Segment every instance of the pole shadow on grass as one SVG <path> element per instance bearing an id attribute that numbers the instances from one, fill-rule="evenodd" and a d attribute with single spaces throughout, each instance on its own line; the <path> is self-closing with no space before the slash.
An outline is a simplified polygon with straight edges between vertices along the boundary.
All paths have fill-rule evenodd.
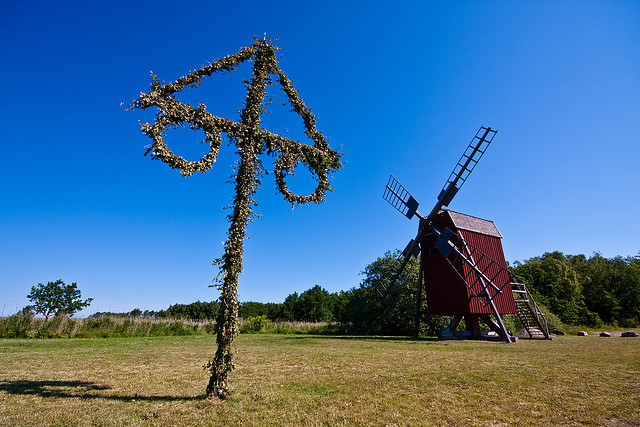
<path id="1" fill-rule="evenodd" d="M 15 381 L 0 381 L 0 391 L 4 391 L 10 394 L 21 395 L 35 395 L 43 397 L 71 398 L 84 399 L 100 399 L 122 401 L 144 401 L 153 402 L 176 401 L 195 400 L 202 399 L 202 396 L 146 396 L 135 394 L 134 395 L 100 394 L 95 392 L 110 390 L 110 386 L 100 385 L 95 383 L 83 381 L 37 381 L 17 380 Z"/>

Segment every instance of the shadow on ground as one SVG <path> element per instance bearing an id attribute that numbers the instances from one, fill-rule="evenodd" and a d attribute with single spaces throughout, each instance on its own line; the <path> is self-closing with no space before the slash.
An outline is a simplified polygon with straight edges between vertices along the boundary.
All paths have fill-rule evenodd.
<path id="1" fill-rule="evenodd" d="M 86 399 L 99 399 L 123 401 L 147 401 L 151 402 L 174 401 L 197 400 L 202 399 L 204 396 L 145 396 L 136 394 L 132 395 L 127 395 L 109 394 L 110 387 L 89 382 L 81 381 L 37 381 L 17 380 L 15 381 L 0 381 L 0 391 L 4 391 L 10 394 L 21 395 L 35 395 L 43 397 L 71 398 Z"/>

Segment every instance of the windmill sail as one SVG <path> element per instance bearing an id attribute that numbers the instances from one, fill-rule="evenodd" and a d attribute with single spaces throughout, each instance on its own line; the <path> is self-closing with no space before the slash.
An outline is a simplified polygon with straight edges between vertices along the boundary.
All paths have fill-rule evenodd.
<path id="1" fill-rule="evenodd" d="M 391 204 L 395 208 L 409 219 L 411 219 L 416 212 L 419 204 L 403 186 L 397 181 L 393 175 L 391 174 L 382 197 Z"/>
<path id="2" fill-rule="evenodd" d="M 511 342 L 515 340 L 505 326 L 501 315 L 519 313 L 513 298 L 514 293 L 512 279 L 506 263 L 500 242 L 502 237 L 491 221 L 460 214 L 443 208 L 450 204 L 490 145 L 497 131 L 489 127 L 481 126 L 472 139 L 449 176 L 438 196 L 438 200 L 427 217 L 417 211 L 418 203 L 404 187 L 391 175 L 382 197 L 409 219 L 417 215 L 420 221 L 416 237 L 409 242 L 402 255 L 401 264 L 388 286 L 382 286 L 384 298 L 388 295 L 411 258 L 420 252 L 420 276 L 418 287 L 416 313 L 416 337 L 418 332 L 421 297 L 422 275 L 426 277 L 425 285 L 430 313 L 454 316 L 451 325 L 444 331 L 456 338 L 455 328 L 464 316 L 468 337 L 478 338 L 484 335 L 479 327 L 481 320 L 504 341 Z"/>
<path id="3" fill-rule="evenodd" d="M 429 215 L 430 220 L 437 214 L 443 206 L 448 206 L 451 202 L 477 164 L 492 141 L 497 131 L 488 127 L 481 126 L 464 152 L 457 163 L 440 193 L 438 197 L 438 201 Z"/>

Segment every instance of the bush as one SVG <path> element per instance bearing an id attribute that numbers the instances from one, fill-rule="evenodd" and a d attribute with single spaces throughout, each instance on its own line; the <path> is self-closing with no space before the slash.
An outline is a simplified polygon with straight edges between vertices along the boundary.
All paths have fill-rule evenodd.
<path id="1" fill-rule="evenodd" d="M 169 335 L 192 335 L 197 333 L 197 328 L 192 325 L 188 325 L 179 321 L 175 321 L 170 323 L 168 327 Z"/>
<path id="2" fill-rule="evenodd" d="M 598 314 L 589 310 L 585 309 L 581 317 L 583 319 L 587 326 L 595 328 L 603 327 L 604 323 Z"/>
<path id="3" fill-rule="evenodd" d="M 266 315 L 259 315 L 261 316 L 250 317 L 242 326 L 241 324 L 240 333 L 259 333 L 262 329 L 266 327 L 269 322 Z"/>
<path id="4" fill-rule="evenodd" d="M 24 314 L 20 312 L 1 320 L 0 327 L 0 337 L 7 338 L 26 338 L 28 337 L 33 338 L 37 337 L 37 328 L 33 327 L 33 314 Z"/>
<path id="5" fill-rule="evenodd" d="M 638 327 L 638 321 L 637 323 L 636 319 L 621 319 L 618 325 L 624 328 L 635 328 L 637 325 Z"/>
<path id="6" fill-rule="evenodd" d="M 160 336 L 206 334 L 212 333 L 215 327 L 213 322 L 198 322 L 187 320 L 166 319 L 168 320 L 114 316 L 91 317 L 84 319 L 76 319 L 64 317 L 53 318 L 48 321 L 19 313 L 6 318 L 0 318 L 0 338 L 97 338 L 147 336 Z"/>
<path id="7" fill-rule="evenodd" d="M 549 330 L 564 330 L 564 325 L 559 317 L 544 306 L 540 304 L 537 304 L 545 316 L 548 326 Z"/>

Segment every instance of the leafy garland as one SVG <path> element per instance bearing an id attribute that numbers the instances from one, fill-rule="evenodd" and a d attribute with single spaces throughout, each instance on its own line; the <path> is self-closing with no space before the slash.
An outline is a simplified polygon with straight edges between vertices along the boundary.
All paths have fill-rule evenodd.
<path id="1" fill-rule="evenodd" d="M 275 179 L 278 190 L 292 203 L 322 202 L 326 191 L 331 189 L 327 174 L 341 167 L 340 154 L 331 149 L 321 132 L 317 130 L 314 116 L 299 97 L 296 90 L 284 72 L 278 68 L 275 53 L 276 47 L 265 41 L 257 40 L 251 46 L 243 48 L 237 53 L 218 60 L 171 83 L 161 85 L 157 76 L 153 74 L 153 81 L 149 92 L 140 94 L 139 98 L 133 102 L 132 108 L 145 109 L 154 106 L 158 107 L 155 123 L 141 123 L 141 131 L 154 140 L 144 155 L 151 153 L 152 159 L 160 159 L 174 169 L 179 169 L 182 176 L 189 176 L 196 172 L 205 172 L 211 169 L 216 160 L 222 141 L 221 132 L 226 133 L 232 140 L 257 139 L 263 142 L 268 155 L 278 155 L 275 164 Z M 255 96 L 248 95 L 240 123 L 207 113 L 204 103 L 195 108 L 176 99 L 175 94 L 188 86 L 197 87 L 202 79 L 220 71 L 233 71 L 237 65 L 255 56 L 255 70 L 260 64 L 261 72 L 255 73 L 249 87 L 256 87 Z M 259 117 L 266 93 L 266 86 L 271 83 L 270 74 L 277 75 L 280 85 L 287 95 L 291 106 L 303 119 L 307 135 L 315 145 L 304 144 L 259 128 L 260 121 Z M 168 148 L 163 138 L 164 131 L 189 122 L 191 129 L 202 129 L 206 136 L 205 140 L 210 146 L 210 151 L 197 161 L 188 161 Z M 285 181 L 285 177 L 292 174 L 299 162 L 305 163 L 318 183 L 314 192 L 305 196 L 297 195 L 290 191 Z M 255 113 L 257 120 L 252 118 Z"/>
<path id="2" fill-rule="evenodd" d="M 140 123 L 141 131 L 154 141 L 145 153 L 168 164 L 171 168 L 178 169 L 183 176 L 189 176 L 196 172 L 205 172 L 212 168 L 220 149 L 223 131 L 235 143 L 239 160 L 232 176 L 235 180 L 235 194 L 233 200 L 233 213 L 228 216 L 230 226 L 223 256 L 213 262 L 221 268 L 217 280 L 221 282 L 220 311 L 216 322 L 218 347 L 214 358 L 204 366 L 212 372 L 206 391 L 208 396 L 226 398 L 229 393 L 227 376 L 234 367 L 232 345 L 238 333 L 237 323 L 238 307 L 237 290 L 238 276 L 242 270 L 243 246 L 246 226 L 253 214 L 252 205 L 257 205 L 252 195 L 257 191 L 264 170 L 259 156 L 265 152 L 274 157 L 276 189 L 292 204 L 324 201 L 325 193 L 332 190 L 328 174 L 341 168 L 341 154 L 331 149 L 321 132 L 317 130 L 314 116 L 299 97 L 290 80 L 278 66 L 275 53 L 277 49 L 270 40 L 258 40 L 234 54 L 215 61 L 171 83 L 160 84 L 158 77 L 153 74 L 151 89 L 132 102 L 130 109 L 158 107 L 155 123 Z M 223 71 L 233 71 L 238 64 L 251 59 L 255 62 L 240 123 L 208 113 L 204 104 L 199 104 L 196 108 L 178 101 L 175 94 L 187 87 L 197 87 L 202 79 Z M 273 84 L 272 76 L 276 76 L 294 111 L 303 118 L 306 134 L 313 142 L 313 146 L 289 139 L 260 128 L 260 115 L 264 110 L 268 84 Z M 210 151 L 197 161 L 189 161 L 169 150 L 163 138 L 165 131 L 188 122 L 190 129 L 203 129 Z M 306 165 L 317 183 L 315 190 L 309 195 L 297 195 L 290 190 L 285 181 L 300 162 Z"/>

